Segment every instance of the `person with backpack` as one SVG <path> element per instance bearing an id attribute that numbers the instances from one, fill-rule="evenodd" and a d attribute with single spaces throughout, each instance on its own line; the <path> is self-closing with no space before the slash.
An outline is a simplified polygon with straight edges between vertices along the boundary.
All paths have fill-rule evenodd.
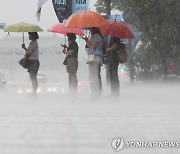
<path id="1" fill-rule="evenodd" d="M 108 48 L 106 49 L 107 59 L 108 57 L 107 63 L 109 70 L 110 78 L 111 94 L 113 96 L 119 96 L 120 94 L 120 84 L 118 74 L 119 57 L 118 55 L 119 51 L 119 50 L 118 46 L 120 42 L 120 38 L 111 36 L 110 39 Z"/>

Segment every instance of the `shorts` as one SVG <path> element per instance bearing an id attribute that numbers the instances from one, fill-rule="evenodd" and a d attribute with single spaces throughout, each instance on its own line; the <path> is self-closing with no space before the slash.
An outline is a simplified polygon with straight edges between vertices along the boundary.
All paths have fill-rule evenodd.
<path id="1" fill-rule="evenodd" d="M 67 73 L 77 73 L 78 66 L 78 62 L 77 58 L 67 58 L 67 63 L 66 67 Z"/>
<path id="2" fill-rule="evenodd" d="M 39 60 L 35 59 L 36 60 L 32 60 L 30 59 L 28 63 L 28 72 L 30 73 L 37 74 L 39 69 L 39 65 L 40 66 Z"/>

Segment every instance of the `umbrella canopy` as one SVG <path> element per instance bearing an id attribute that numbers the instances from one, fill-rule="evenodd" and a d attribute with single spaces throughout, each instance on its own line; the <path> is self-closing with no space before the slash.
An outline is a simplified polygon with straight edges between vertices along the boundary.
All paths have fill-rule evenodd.
<path id="1" fill-rule="evenodd" d="M 134 37 L 134 36 L 128 27 L 128 26 L 122 23 L 115 21 L 107 20 L 108 24 L 104 26 L 100 27 L 100 29 L 101 33 L 105 35 L 109 35 L 123 39 L 133 39 Z"/>
<path id="2" fill-rule="evenodd" d="M 107 22 L 99 13 L 87 10 L 83 11 L 81 11 L 73 14 L 68 18 L 65 24 L 65 27 L 72 28 L 82 28 L 95 27 L 99 27 L 107 24 Z"/>
<path id="3" fill-rule="evenodd" d="M 23 32 L 23 44 L 24 42 L 24 32 L 35 32 L 44 31 L 37 25 L 32 24 L 28 23 L 23 22 L 19 23 L 6 26 L 4 29 L 5 32 Z"/>
<path id="4" fill-rule="evenodd" d="M 37 25 L 32 24 L 28 23 L 23 22 L 19 23 L 6 26 L 4 29 L 5 32 L 35 32 L 44 31 Z"/>
<path id="5" fill-rule="evenodd" d="M 50 29 L 49 27 L 48 32 L 60 33 L 61 34 L 74 33 L 74 34 L 82 36 L 85 35 L 83 31 L 79 28 L 66 28 L 64 25 L 64 23 L 59 23 L 55 25 L 53 25 Z"/>

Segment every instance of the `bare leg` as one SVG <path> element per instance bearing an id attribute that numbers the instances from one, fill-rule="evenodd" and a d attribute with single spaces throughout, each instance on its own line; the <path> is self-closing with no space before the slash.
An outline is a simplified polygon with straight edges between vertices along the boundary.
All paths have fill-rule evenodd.
<path id="1" fill-rule="evenodd" d="M 37 74 L 29 73 L 30 78 L 32 83 L 33 93 L 35 93 L 36 95 L 38 87 Z"/>
<path id="2" fill-rule="evenodd" d="M 68 75 L 69 77 L 69 91 L 73 90 L 72 89 L 72 80 L 70 72 Z"/>
<path id="3" fill-rule="evenodd" d="M 77 78 L 76 73 L 70 73 L 70 77 L 72 82 L 72 89 L 75 93 L 77 90 L 78 82 Z"/>

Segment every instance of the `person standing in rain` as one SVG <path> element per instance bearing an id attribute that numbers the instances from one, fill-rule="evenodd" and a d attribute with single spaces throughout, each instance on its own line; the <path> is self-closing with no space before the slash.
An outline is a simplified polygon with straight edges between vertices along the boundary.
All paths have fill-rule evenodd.
<path id="1" fill-rule="evenodd" d="M 63 53 L 67 55 L 66 58 L 66 68 L 67 72 L 69 75 L 69 90 L 74 93 L 75 92 L 77 92 L 78 82 L 77 76 L 76 73 L 77 75 L 78 63 L 78 45 L 76 41 L 76 35 L 73 33 L 67 33 L 68 42 L 69 44 L 68 46 L 64 44 L 65 45 L 61 45 L 64 47 Z"/>
<path id="2" fill-rule="evenodd" d="M 119 86 L 120 86 L 118 74 L 118 67 L 119 63 L 118 54 L 118 45 L 120 42 L 120 38 L 114 37 L 111 36 L 109 43 L 109 47 L 106 50 L 107 55 L 108 59 L 108 64 L 107 64 L 109 69 L 110 79 L 111 91 L 111 95 L 114 96 L 119 96 L 120 94 L 120 90 Z"/>
<path id="3" fill-rule="evenodd" d="M 25 44 L 22 44 L 22 48 L 26 51 L 26 55 L 28 58 L 29 59 L 28 64 L 28 70 L 29 74 L 32 84 L 33 91 L 33 95 L 37 93 L 38 86 L 37 75 L 39 68 L 40 64 L 39 59 L 39 49 L 37 39 L 39 39 L 38 33 L 36 32 L 28 32 L 29 37 L 29 41 L 30 39 L 31 41 L 28 48 L 26 48 Z"/>
<path id="4" fill-rule="evenodd" d="M 100 31 L 99 28 L 95 27 L 93 27 L 89 29 L 91 34 L 91 39 L 86 38 L 88 37 L 83 38 L 86 42 L 86 47 L 88 48 L 87 53 L 88 55 L 93 54 L 94 54 L 95 60 L 93 63 L 89 63 L 89 77 L 91 89 L 91 96 L 92 98 L 96 98 L 101 96 L 102 88 L 102 84 L 100 72 L 101 72 L 101 67 L 103 63 L 102 58 L 102 36 Z"/>

